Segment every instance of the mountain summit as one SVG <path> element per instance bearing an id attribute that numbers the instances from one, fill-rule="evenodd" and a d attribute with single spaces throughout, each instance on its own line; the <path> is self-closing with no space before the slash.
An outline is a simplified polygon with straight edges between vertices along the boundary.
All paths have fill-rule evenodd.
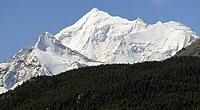
<path id="1" fill-rule="evenodd" d="M 191 29 L 184 25 L 180 23 L 172 21 L 165 23 L 158 21 L 156 24 L 150 25 L 146 23 L 140 18 L 136 20 L 132 21 L 118 17 L 112 17 L 107 13 L 96 9 L 92 9 L 91 11 L 81 18 L 78 22 L 71 26 L 64 29 L 54 36 L 66 46 L 74 50 L 78 51 L 89 58 L 97 61 L 113 63 L 132 63 L 144 61 L 158 60 L 162 60 L 168 58 L 172 56 L 179 50 L 195 41 L 199 36 L 194 33 Z"/>
<path id="2" fill-rule="evenodd" d="M 150 25 L 144 22 L 141 18 L 131 21 L 121 18 L 117 16 L 112 16 L 107 13 L 94 8 L 89 12 L 85 15 L 73 25 L 66 28 L 62 30 L 57 34 L 53 35 L 47 32 L 39 36 L 38 40 L 36 44 L 30 47 L 25 48 L 21 50 L 14 57 L 10 57 L 6 59 L 4 63 L 0 64 L 0 91 L 2 92 L 6 90 L 11 89 L 33 77 L 44 75 L 49 76 L 58 74 L 64 71 L 82 67 L 102 64 L 113 63 L 134 63 L 146 61 L 163 60 L 168 58 L 176 54 L 176 52 L 189 45 L 198 39 L 200 37 L 188 27 L 180 23 L 173 21 L 163 23 L 159 21 L 155 24 Z"/>

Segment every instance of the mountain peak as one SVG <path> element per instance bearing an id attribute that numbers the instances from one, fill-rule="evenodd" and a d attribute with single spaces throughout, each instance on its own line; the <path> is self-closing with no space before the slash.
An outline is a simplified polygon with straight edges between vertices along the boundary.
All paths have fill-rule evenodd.
<path id="1" fill-rule="evenodd" d="M 90 12 L 98 12 L 99 10 L 97 8 L 93 8 Z"/>
<path id="2" fill-rule="evenodd" d="M 46 31 L 46 32 L 43 33 L 42 36 L 52 37 L 54 36 L 50 33 Z"/>
<path id="3" fill-rule="evenodd" d="M 137 19 L 138 20 L 142 20 L 139 16 Z"/>
<path id="4" fill-rule="evenodd" d="M 159 21 L 155 24 L 163 24 L 161 23 L 163 22 Z"/>
<path id="5" fill-rule="evenodd" d="M 46 51 L 47 46 L 48 47 L 52 47 L 51 48 L 55 49 L 55 46 L 57 46 L 64 49 L 67 48 L 61 44 L 60 41 L 56 40 L 56 38 L 52 36 L 54 35 L 50 34 L 52 33 L 47 32 L 43 33 L 42 35 L 40 35 L 36 44 L 36 47 L 41 50 Z"/>
<path id="6" fill-rule="evenodd" d="M 85 17 L 90 18 L 90 17 L 95 18 L 106 18 L 111 16 L 106 12 L 98 10 L 100 9 L 95 8 L 94 7 L 91 11 L 86 14 L 83 18 Z"/>
<path id="7" fill-rule="evenodd" d="M 93 23 L 101 21 L 105 21 L 103 20 L 111 17 L 107 12 L 101 11 L 96 8 L 94 8 L 86 14 L 73 25 L 75 27 L 80 27 L 84 25 L 85 24 L 89 23 Z"/>
<path id="8" fill-rule="evenodd" d="M 139 16 L 136 21 L 143 22 L 144 24 L 144 22 Z"/>

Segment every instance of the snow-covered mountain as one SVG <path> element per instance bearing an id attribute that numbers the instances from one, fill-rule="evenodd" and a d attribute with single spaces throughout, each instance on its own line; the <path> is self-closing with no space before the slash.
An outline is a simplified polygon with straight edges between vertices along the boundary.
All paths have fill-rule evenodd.
<path id="1" fill-rule="evenodd" d="M 13 88 L 19 84 L 33 77 L 44 75 L 50 76 L 55 75 L 63 71 L 70 70 L 76 68 L 87 66 L 103 64 L 110 63 L 134 63 L 146 61 L 159 60 L 163 60 L 172 56 L 176 54 L 176 52 L 187 46 L 198 39 L 200 37 L 188 27 L 180 23 L 172 21 L 165 23 L 159 21 L 155 24 L 151 25 L 144 22 L 142 19 L 138 18 L 137 20 L 131 21 L 119 17 L 115 17 L 111 16 L 107 13 L 94 8 L 73 25 L 66 28 L 62 30 L 54 36 L 47 32 L 39 36 L 38 40 L 36 44 L 30 47 L 23 49 L 19 52 L 12 58 L 7 58 L 4 63 L 0 64 L 0 91 L 2 91 Z"/>
<path id="2" fill-rule="evenodd" d="M 62 42 L 62 44 L 70 48 L 78 51 L 89 58 L 98 61 L 107 62 L 114 63 L 112 62 L 121 63 L 129 63 L 145 61 L 150 60 L 162 60 L 168 58 L 172 56 L 179 50 L 195 41 L 199 36 L 186 26 L 180 23 L 172 21 L 165 23 L 158 21 L 156 24 L 150 25 L 144 22 L 142 19 L 138 18 L 137 20 L 131 21 L 118 17 L 113 17 L 106 13 L 95 8 L 81 18 L 78 22 L 71 26 L 64 29 L 59 33 L 55 36 L 58 40 Z"/>
<path id="3" fill-rule="evenodd" d="M 64 71 L 82 67 L 101 64 L 101 63 L 88 58 L 76 51 L 74 51 L 67 47 L 63 45 L 59 41 L 55 39 L 52 34 L 51 34 L 47 32 L 39 36 L 38 40 L 36 44 L 30 47 L 23 49 L 22 49 L 12 58 L 7 58 L 4 63 L 0 64 L 0 92 L 2 92 L 8 89 L 11 89 L 33 77 L 42 76 L 42 75 L 49 76 L 55 75 Z"/>

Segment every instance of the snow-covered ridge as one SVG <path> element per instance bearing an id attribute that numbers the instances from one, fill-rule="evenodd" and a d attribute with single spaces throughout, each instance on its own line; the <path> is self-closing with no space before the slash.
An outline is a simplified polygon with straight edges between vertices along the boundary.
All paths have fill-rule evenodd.
<path id="1" fill-rule="evenodd" d="M 150 60 L 162 60 L 170 57 L 174 55 L 177 51 L 190 44 L 200 37 L 188 27 L 183 24 L 176 22 L 172 21 L 165 23 L 159 21 L 155 24 L 151 25 L 146 23 L 140 18 L 133 21 L 129 21 L 125 19 L 118 17 L 111 17 L 108 13 L 101 11 L 97 9 L 93 9 L 78 21 L 73 25 L 64 29 L 54 36 L 59 40 L 63 43 L 62 44 L 70 48 L 78 51 L 89 58 L 93 59 L 97 61 L 107 62 L 114 63 L 132 63 Z"/>
<path id="2" fill-rule="evenodd" d="M 85 66 L 86 66 L 90 65 L 86 63 L 92 62 L 95 63 L 95 61 L 86 57 L 78 52 L 76 51 L 74 51 L 69 48 L 65 46 L 59 41 L 51 34 L 47 32 L 46 32 L 39 37 L 38 41 L 35 46 L 34 52 L 39 60 L 41 64 L 46 65 L 47 69 L 51 71 L 52 75 L 56 75 L 57 74 L 65 71 L 68 70 Z"/>
<path id="3" fill-rule="evenodd" d="M 168 21 L 170 22 L 165 23 L 165 25 L 173 27 L 174 29 L 181 30 L 190 35 L 197 39 L 199 38 L 199 35 L 195 33 L 192 29 L 185 25 L 181 23 L 173 21 Z"/>
<path id="4" fill-rule="evenodd" d="M 64 29 L 59 33 L 54 36 L 59 40 L 66 46 L 72 49 L 76 50 L 90 58 L 99 61 L 106 61 L 107 57 L 109 57 L 109 55 L 105 55 L 104 53 L 112 53 L 114 52 L 113 48 L 120 44 L 120 41 L 122 41 L 123 37 L 128 35 L 129 33 L 134 32 L 139 32 L 145 30 L 149 25 L 139 18 L 137 20 L 133 21 L 129 21 L 125 19 L 118 17 L 113 17 L 108 14 L 108 13 L 94 9 L 93 9 L 73 25 Z"/>
<path id="5" fill-rule="evenodd" d="M 172 21 L 165 23 L 159 21 L 155 24 L 150 25 L 146 23 L 140 18 L 133 21 L 128 20 L 117 16 L 112 16 L 107 13 L 94 8 L 89 12 L 85 15 L 73 25 L 61 30 L 58 34 L 54 35 L 46 32 L 39 36 L 37 43 L 30 47 L 25 48 L 20 50 L 14 57 L 10 57 L 6 59 L 4 63 L 0 64 L 0 92 L 13 88 L 22 83 L 28 80 L 32 77 L 35 77 L 43 75 L 49 76 L 58 74 L 64 71 L 82 67 L 102 64 L 113 63 L 134 63 L 146 61 L 159 60 L 163 60 L 172 56 L 178 51 L 187 46 L 199 38 L 199 36 L 188 27 L 180 23 Z"/>
<path id="6" fill-rule="evenodd" d="M 13 89 L 18 85 L 23 83 L 23 82 L 28 80 L 33 77 L 42 76 L 50 76 L 58 74 L 65 71 L 77 68 L 88 66 L 102 64 L 100 63 L 88 58 L 76 51 L 74 51 L 69 48 L 65 46 L 59 41 L 51 34 L 47 32 L 46 32 L 39 36 L 38 40 L 36 44 L 30 47 L 22 49 L 12 58 L 7 58 L 5 62 L 1 64 L 0 65 L 0 93 L 6 91 L 4 90 Z"/>

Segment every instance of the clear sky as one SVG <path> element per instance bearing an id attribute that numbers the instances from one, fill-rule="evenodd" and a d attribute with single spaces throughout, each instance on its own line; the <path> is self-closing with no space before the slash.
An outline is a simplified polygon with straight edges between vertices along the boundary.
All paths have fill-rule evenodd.
<path id="1" fill-rule="evenodd" d="M 69 26 L 75 23 L 79 19 L 93 8 L 97 8 L 108 13 L 113 16 L 119 16 L 126 19 L 130 20 L 134 20 L 139 17 L 149 24 L 153 24 L 158 21 L 167 22 L 172 20 L 183 23 L 194 30 L 198 34 L 200 34 L 200 0 L 0 0 L 0 59 L 0 63 L 4 61 L 4 58 L 11 57 L 15 54 L 22 48 L 28 47 L 36 43 L 38 36 L 47 31 L 53 34 L 57 33 L 64 28 Z"/>

